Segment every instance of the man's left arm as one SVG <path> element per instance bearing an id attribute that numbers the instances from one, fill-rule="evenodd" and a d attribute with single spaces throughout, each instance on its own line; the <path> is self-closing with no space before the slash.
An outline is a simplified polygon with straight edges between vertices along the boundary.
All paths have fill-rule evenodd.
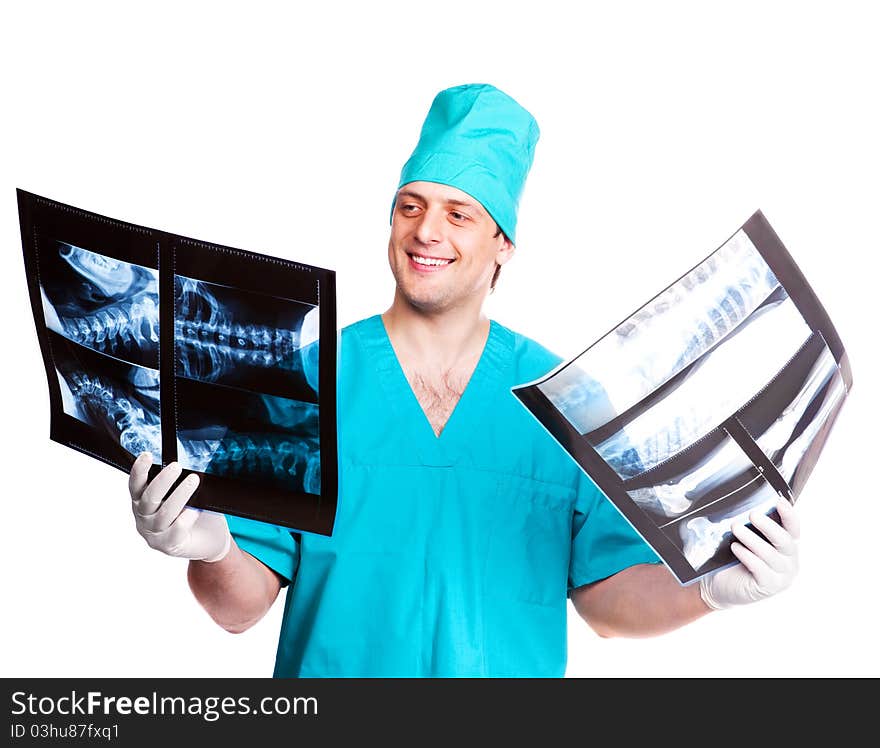
<path id="1" fill-rule="evenodd" d="M 645 637 L 663 634 L 694 621 L 713 610 L 751 603 L 778 593 L 789 586 L 797 574 L 799 523 L 794 507 L 784 498 L 776 504 L 781 524 L 761 512 L 753 512 L 748 519 L 766 540 L 745 525 L 738 525 L 731 529 L 735 537 L 731 550 L 740 563 L 702 577 L 697 585 L 682 586 L 665 566 L 657 564 L 637 564 L 599 581 L 572 590 L 571 599 L 579 615 L 602 637 Z"/>

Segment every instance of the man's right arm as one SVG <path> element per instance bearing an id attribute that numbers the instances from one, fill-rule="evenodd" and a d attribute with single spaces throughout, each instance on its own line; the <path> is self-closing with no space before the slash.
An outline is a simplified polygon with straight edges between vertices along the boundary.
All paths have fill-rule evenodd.
<path id="1" fill-rule="evenodd" d="M 188 582 L 196 599 L 216 623 L 231 633 L 244 632 L 262 618 L 277 598 L 281 587 L 280 579 L 275 573 L 253 556 L 241 550 L 233 540 L 228 554 L 220 561 L 214 562 L 191 560 L 188 569 Z"/>
<path id="2" fill-rule="evenodd" d="M 182 471 L 177 463 L 168 464 L 151 482 L 148 477 L 152 457 L 145 452 L 137 458 L 130 472 L 129 487 L 137 530 L 150 547 L 172 556 L 189 559 L 188 580 L 194 596 L 213 619 L 226 630 L 235 633 L 243 632 L 263 617 L 277 598 L 282 581 L 275 573 L 251 555 L 239 548 L 232 537 L 224 515 L 185 506 L 198 486 L 198 475 L 191 474 L 170 492 Z"/>

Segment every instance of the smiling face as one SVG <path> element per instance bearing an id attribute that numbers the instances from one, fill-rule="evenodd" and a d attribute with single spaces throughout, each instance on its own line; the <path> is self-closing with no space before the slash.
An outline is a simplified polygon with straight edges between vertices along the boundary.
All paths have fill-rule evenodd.
<path id="1" fill-rule="evenodd" d="M 496 265 L 504 265 L 513 254 L 514 248 L 482 205 L 468 194 L 454 187 L 430 182 L 413 182 L 400 187 L 393 211 L 389 253 L 389 261 L 397 286 L 395 302 L 404 302 L 423 312 L 433 314 L 469 306 L 479 310 L 489 291 Z"/>

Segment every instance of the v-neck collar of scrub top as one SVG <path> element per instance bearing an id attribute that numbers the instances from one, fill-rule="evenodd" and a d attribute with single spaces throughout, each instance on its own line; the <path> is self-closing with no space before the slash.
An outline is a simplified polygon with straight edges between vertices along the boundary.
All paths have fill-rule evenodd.
<path id="1" fill-rule="evenodd" d="M 492 320 L 484 348 L 467 385 L 440 435 L 436 435 L 406 377 L 391 343 L 380 314 L 364 320 L 361 327 L 361 341 L 371 354 L 371 358 L 375 363 L 385 395 L 394 414 L 396 424 L 407 431 L 407 441 L 418 454 L 421 464 L 428 466 L 447 467 L 459 464 L 469 456 L 468 440 L 490 414 L 489 406 L 500 393 L 499 383 L 503 381 L 504 369 L 511 362 L 512 337 L 507 330 Z"/>

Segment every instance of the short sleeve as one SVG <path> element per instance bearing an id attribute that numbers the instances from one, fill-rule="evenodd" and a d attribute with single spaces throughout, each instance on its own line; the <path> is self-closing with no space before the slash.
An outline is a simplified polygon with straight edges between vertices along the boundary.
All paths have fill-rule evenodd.
<path id="1" fill-rule="evenodd" d="M 613 504 L 587 475 L 581 471 L 574 520 L 568 585 L 570 589 L 603 579 L 637 563 L 661 563 L 656 553 L 634 529 Z"/>
<path id="2" fill-rule="evenodd" d="M 278 574 L 288 583 L 293 579 L 299 562 L 299 549 L 290 529 L 258 521 L 226 514 L 227 521 L 230 531 L 238 546 Z"/>

